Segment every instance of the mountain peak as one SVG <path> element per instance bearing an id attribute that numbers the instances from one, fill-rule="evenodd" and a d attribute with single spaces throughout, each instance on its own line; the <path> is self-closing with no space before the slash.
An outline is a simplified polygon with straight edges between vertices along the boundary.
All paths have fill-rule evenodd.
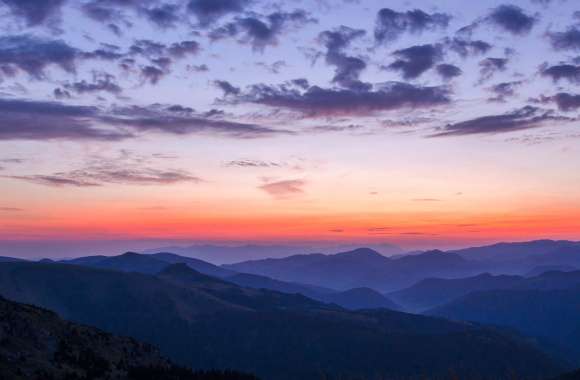
<path id="1" fill-rule="evenodd" d="M 334 256 L 347 256 L 366 257 L 377 257 L 384 258 L 386 257 L 382 255 L 378 252 L 370 248 L 362 247 L 358 248 L 351 251 L 343 252 L 337 254 Z"/>

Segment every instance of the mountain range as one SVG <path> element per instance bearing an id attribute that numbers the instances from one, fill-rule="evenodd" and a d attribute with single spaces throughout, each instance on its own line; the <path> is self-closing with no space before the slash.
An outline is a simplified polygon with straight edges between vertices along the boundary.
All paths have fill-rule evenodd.
<path id="1" fill-rule="evenodd" d="M 445 377 L 452 370 L 460 376 L 478 375 L 482 378 L 506 378 L 514 372 L 524 376 L 550 376 L 560 372 L 566 367 L 527 340 L 509 331 L 472 324 L 386 310 L 349 311 L 336 305 L 321 303 L 301 295 L 246 288 L 196 271 L 184 264 L 169 265 L 156 275 L 56 263 L 0 263 L 0 295 L 13 300 L 52 309 L 73 322 L 95 326 L 109 332 L 132 337 L 160 347 L 162 353 L 178 364 L 198 369 L 217 369 L 232 368 L 257 375 L 264 379 L 319 379 L 321 375 L 353 377 Z"/>

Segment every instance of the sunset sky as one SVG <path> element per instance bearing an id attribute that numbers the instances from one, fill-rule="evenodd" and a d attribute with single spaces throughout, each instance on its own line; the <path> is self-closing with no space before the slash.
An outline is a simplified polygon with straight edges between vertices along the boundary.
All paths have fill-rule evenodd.
<path id="1" fill-rule="evenodd" d="M 580 6 L 573 0 L 468 1 L 292 0 L 63 0 L 41 1 L 0 0 L 0 241 L 80 241 L 129 240 L 291 243 L 326 242 L 394 243 L 407 249 L 457 247 L 498 241 L 549 238 L 580 240 L 580 91 Z"/>

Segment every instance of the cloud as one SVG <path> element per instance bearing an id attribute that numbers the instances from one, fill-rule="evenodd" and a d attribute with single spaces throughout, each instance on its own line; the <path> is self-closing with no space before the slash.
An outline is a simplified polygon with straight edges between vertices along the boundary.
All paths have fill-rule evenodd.
<path id="1" fill-rule="evenodd" d="M 57 66 L 67 72 L 71 73 L 75 71 L 75 62 L 79 55 L 79 51 L 60 40 L 50 40 L 28 35 L 21 35 L 17 36 L 0 36 L 0 66 L 5 73 L 10 72 L 15 73 L 19 71 L 25 72 L 35 79 L 43 79 L 45 76 L 45 69 L 51 65 Z"/>
<path id="2" fill-rule="evenodd" d="M 25 210 L 21 208 L 11 207 L 0 207 L 0 212 L 21 212 Z"/>
<path id="3" fill-rule="evenodd" d="M 566 80 L 572 84 L 576 84 L 580 83 L 580 66 L 569 64 L 560 64 L 552 66 L 543 65 L 540 70 L 541 75 L 547 77 L 551 78 L 554 82 L 558 82 L 561 80 Z"/>
<path id="4" fill-rule="evenodd" d="M 320 33 L 319 39 L 326 49 L 325 60 L 328 65 L 335 67 L 335 74 L 332 80 L 335 83 L 345 88 L 355 89 L 368 87 L 368 84 L 362 83 L 359 79 L 361 72 L 368 66 L 363 58 L 347 55 L 345 51 L 353 41 L 365 35 L 366 31 L 359 29 L 354 29 L 344 26 L 342 26 L 333 30 Z"/>
<path id="5" fill-rule="evenodd" d="M 551 96 L 540 96 L 539 102 L 544 104 L 551 103 L 555 103 L 559 110 L 567 112 L 570 111 L 577 111 L 580 107 L 580 95 L 576 94 L 572 94 L 563 92 L 561 92 Z"/>
<path id="6" fill-rule="evenodd" d="M 21 180 L 47 186 L 61 187 L 65 186 L 82 187 L 94 187 L 106 184 L 150 185 L 167 185 L 185 182 L 201 182 L 200 178 L 190 175 L 188 172 L 180 170 L 163 170 L 150 168 L 132 169 L 128 169 L 120 168 L 116 169 L 96 168 L 85 169 L 56 173 L 49 175 L 32 175 L 6 176 L 6 178 Z"/>
<path id="7" fill-rule="evenodd" d="M 535 17 L 527 14 L 522 8 L 514 5 L 500 5 L 493 10 L 488 17 L 487 21 L 508 32 L 515 35 L 523 35 L 529 33 L 538 20 Z"/>
<path id="8" fill-rule="evenodd" d="M 82 168 L 73 170 L 46 174 L 5 176 L 5 178 L 20 180 L 42 185 L 56 187 L 96 187 L 108 184 L 147 185 L 168 185 L 180 183 L 200 183 L 202 179 L 186 171 L 179 169 L 169 169 L 152 166 L 155 157 L 137 156 L 128 151 L 121 151 L 118 157 L 110 158 L 95 156 Z"/>
<path id="9" fill-rule="evenodd" d="M 187 9 L 194 14 L 201 26 L 208 26 L 226 15 L 234 13 L 240 13 L 252 2 L 249 0 L 190 0 L 187 5 Z"/>
<path id="10" fill-rule="evenodd" d="M 461 75 L 462 74 L 462 70 L 458 67 L 454 65 L 450 64 L 439 64 L 436 68 L 437 73 L 445 80 L 449 80 L 456 77 Z"/>
<path id="11" fill-rule="evenodd" d="M 133 106 L 119 107 L 104 110 L 97 107 L 69 105 L 57 102 L 10 99 L 0 99 L 0 140 L 89 140 L 116 141 L 135 137 L 137 132 L 154 132 L 177 135 L 194 134 L 203 134 L 224 136 L 236 138 L 252 138 L 273 136 L 281 134 L 290 134 L 291 132 L 248 123 L 232 122 L 221 119 L 221 114 L 213 112 L 209 114 L 199 114 L 188 108 L 176 105 L 166 106 L 155 104 L 147 107 Z"/>
<path id="12" fill-rule="evenodd" d="M 302 180 L 281 180 L 283 181 L 271 182 L 267 183 L 258 187 L 260 189 L 264 191 L 275 198 L 280 199 L 285 199 L 292 196 L 304 193 L 304 189 L 303 188 L 306 184 L 306 182 Z"/>
<path id="13" fill-rule="evenodd" d="M 415 202 L 439 202 L 442 200 L 435 198 L 415 198 L 411 200 Z"/>
<path id="14" fill-rule="evenodd" d="M 481 40 L 469 40 L 462 38 L 455 37 L 451 39 L 447 38 L 444 44 L 452 51 L 464 58 L 472 56 L 482 55 L 487 53 L 493 47 L 488 43 Z"/>
<path id="15" fill-rule="evenodd" d="M 442 50 L 440 45 L 434 44 L 427 44 L 423 45 L 418 45 L 407 48 L 406 49 L 398 50 L 393 53 L 398 59 L 387 67 L 392 70 L 401 71 L 404 79 L 413 79 L 417 78 L 436 64 L 436 62 L 442 59 Z"/>
<path id="16" fill-rule="evenodd" d="M 118 96 L 123 90 L 116 82 L 114 77 L 112 75 L 105 73 L 93 73 L 93 80 L 91 83 L 84 80 L 77 82 L 63 84 L 65 90 L 74 92 L 78 94 L 83 94 L 101 92 L 107 92 Z M 56 98 L 63 97 L 68 97 L 61 92 L 55 92 Z M 56 91 L 61 89 L 57 89 Z"/>
<path id="17" fill-rule="evenodd" d="M 309 16 L 307 12 L 303 10 L 296 10 L 292 12 L 276 12 L 266 16 L 261 16 L 256 14 L 246 17 L 238 17 L 233 21 L 211 31 L 209 35 L 212 40 L 218 40 L 226 38 L 240 37 L 239 42 L 251 44 L 255 51 L 263 51 L 266 46 L 270 46 L 277 45 L 279 36 L 289 28 L 296 28 L 317 20 Z"/>
<path id="18" fill-rule="evenodd" d="M 380 43 L 390 42 L 397 39 L 404 33 L 414 33 L 416 34 L 441 28 L 446 28 L 452 16 L 444 13 L 436 13 L 430 14 L 418 9 L 404 12 L 400 12 L 387 8 L 383 8 L 378 12 L 374 32 L 375 40 Z"/>
<path id="19" fill-rule="evenodd" d="M 580 30 L 575 27 L 570 27 L 564 32 L 556 32 L 548 33 L 548 37 L 551 43 L 552 47 L 556 50 L 565 50 L 580 51 Z"/>
<path id="20" fill-rule="evenodd" d="M 492 78 L 496 74 L 494 73 L 505 71 L 509 60 L 506 58 L 495 58 L 489 57 L 479 62 L 480 70 L 480 83 L 488 80 Z"/>
<path id="21" fill-rule="evenodd" d="M 113 141 L 127 138 L 132 135 L 124 131 L 97 128 L 93 126 L 93 122 L 99 115 L 99 108 L 87 106 L 66 105 L 58 102 L 38 101 L 11 99 L 0 99 L 0 140 L 13 140 L 17 139 L 32 140 L 51 140 L 55 139 L 74 140 L 90 140 Z"/>
<path id="22" fill-rule="evenodd" d="M 507 97 L 508 98 L 512 97 L 516 95 L 515 90 L 519 87 L 525 82 L 521 81 L 512 81 L 510 82 L 502 82 L 492 86 L 489 90 L 495 95 L 487 100 L 493 102 L 505 102 Z"/>
<path id="23" fill-rule="evenodd" d="M 549 122 L 560 122 L 571 121 L 574 119 L 556 115 L 553 111 L 545 110 L 531 106 L 527 106 L 499 115 L 495 115 L 485 116 L 453 124 L 449 124 L 440 131 L 430 137 L 457 136 L 476 134 L 493 134 L 509 132 L 541 127 L 545 125 Z"/>
<path id="24" fill-rule="evenodd" d="M 104 115 L 99 119 L 110 125 L 129 127 L 136 131 L 145 132 L 158 132 L 178 135 L 193 134 L 191 133 L 219 135 L 238 138 L 253 138 L 273 136 L 283 134 L 291 134 L 291 131 L 279 130 L 254 124 L 228 121 L 195 113 L 190 109 L 159 105 L 152 105 L 148 107 L 132 106 L 115 108 Z"/>
<path id="25" fill-rule="evenodd" d="M 223 91 L 225 97 L 232 95 L 238 95 L 241 93 L 241 89 L 237 87 L 236 87 L 229 82 L 224 80 L 216 80 L 213 82 L 216 87 Z"/>
<path id="26" fill-rule="evenodd" d="M 147 19 L 157 26 L 164 29 L 175 27 L 180 18 L 179 15 L 180 7 L 174 4 L 162 4 L 161 6 L 144 9 L 143 12 L 146 16 Z"/>
<path id="27" fill-rule="evenodd" d="M 230 101 L 237 102 L 246 102 L 281 108 L 299 112 L 309 117 L 318 117 L 342 115 L 369 115 L 377 112 L 402 109 L 429 108 L 436 106 L 450 103 L 450 94 L 448 88 L 439 86 L 431 87 L 416 86 L 408 83 L 396 82 L 388 82 L 383 84 L 376 85 L 372 88 L 358 90 L 346 89 L 323 88 L 316 86 L 311 86 L 306 89 L 281 85 L 277 86 L 261 84 L 251 86 L 248 90 Z"/>
<path id="28" fill-rule="evenodd" d="M 22 18 L 26 22 L 27 26 L 36 26 L 48 23 L 59 17 L 62 8 L 66 1 L 67 0 L 44 0 L 40 1 L 36 0 L 2 0 L 0 6 L 3 4 L 10 10 L 13 15 Z"/>
<path id="29" fill-rule="evenodd" d="M 262 168 L 281 167 L 285 165 L 283 164 L 269 161 L 253 160 L 236 160 L 234 161 L 230 161 L 224 164 L 227 167 L 231 167 L 252 168 Z"/>

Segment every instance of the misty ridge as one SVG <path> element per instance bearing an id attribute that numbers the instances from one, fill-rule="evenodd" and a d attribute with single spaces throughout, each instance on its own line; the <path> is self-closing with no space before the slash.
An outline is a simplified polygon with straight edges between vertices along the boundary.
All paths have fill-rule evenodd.
<path id="1" fill-rule="evenodd" d="M 32 333 L 16 337 L 3 333 L 11 348 L 0 352 L 0 374 L 21 374 L 13 378 L 64 378 L 74 373 L 80 379 L 138 378 L 181 379 L 239 379 L 254 375 L 261 379 L 375 379 L 463 378 L 492 379 L 517 378 L 530 379 L 550 379 L 580 367 L 580 242 L 543 240 L 520 243 L 508 243 L 451 251 L 422 251 L 384 256 L 368 247 L 332 254 L 312 253 L 218 265 L 200 259 L 168 252 L 144 253 L 129 252 L 116 256 L 88 256 L 71 259 L 30 261 L 11 257 L 0 257 L 0 291 L 4 329 L 11 325 L 6 316 L 35 310 L 19 304 L 33 305 L 56 312 L 61 318 L 149 344 L 151 354 L 141 362 L 135 360 L 141 354 L 131 354 L 133 362 L 94 345 L 95 334 L 76 342 L 66 356 L 58 350 L 73 343 L 62 333 L 50 333 L 51 339 L 40 345 L 46 338 L 40 326 L 56 324 L 57 314 L 34 314 L 39 321 L 18 324 Z M 22 358 L 31 356 L 37 357 L 34 366 Z"/>

